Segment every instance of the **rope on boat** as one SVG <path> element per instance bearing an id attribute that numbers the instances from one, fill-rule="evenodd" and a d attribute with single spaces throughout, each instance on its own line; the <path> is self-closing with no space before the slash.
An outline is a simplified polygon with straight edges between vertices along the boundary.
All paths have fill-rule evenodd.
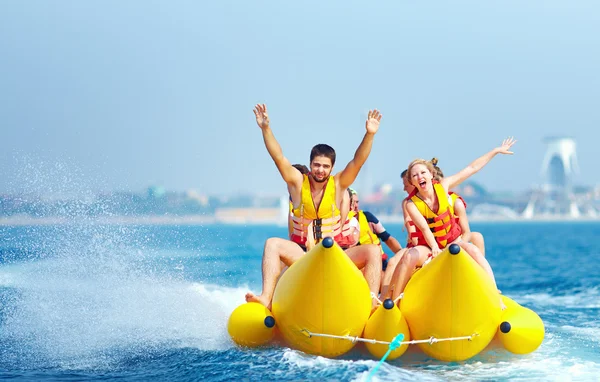
<path id="1" fill-rule="evenodd" d="M 370 297 L 371 295 L 371 298 L 376 300 L 380 306 L 382 304 L 384 303 L 378 298 L 374 292 L 371 292 Z M 403 298 L 404 294 L 402 292 L 394 301 L 393 299 L 394 304 L 396 304 L 399 300 Z"/>
<path id="2" fill-rule="evenodd" d="M 328 338 L 348 340 L 353 343 L 360 342 L 365 342 L 375 344 L 382 344 L 389 345 L 393 343 L 393 341 L 382 341 L 374 339 L 363 338 L 356 336 L 343 336 L 321 333 L 313 333 L 306 329 L 302 329 L 301 331 L 310 338 L 315 337 L 323 337 Z M 471 341 L 475 337 L 479 335 L 478 333 L 474 333 L 469 336 L 454 337 L 442 338 L 431 337 L 428 339 L 416 340 L 404 341 L 399 344 L 401 345 L 409 345 L 423 343 L 428 343 L 431 345 L 438 342 L 450 341 L 465 340 Z"/>
<path id="3" fill-rule="evenodd" d="M 404 297 L 404 293 L 400 293 L 400 294 L 394 301 L 393 299 L 394 304 L 398 304 L 396 303 Z"/>
<path id="4" fill-rule="evenodd" d="M 377 295 L 373 292 L 370 293 L 371 298 L 376 300 L 380 306 L 383 302 L 377 297 Z"/>

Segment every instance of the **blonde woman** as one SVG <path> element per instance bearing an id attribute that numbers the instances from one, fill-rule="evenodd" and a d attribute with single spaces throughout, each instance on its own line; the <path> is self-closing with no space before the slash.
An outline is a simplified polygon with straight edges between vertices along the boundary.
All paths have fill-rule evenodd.
<path id="1" fill-rule="evenodd" d="M 422 234 L 423 239 L 418 241 L 417 245 L 409 250 L 402 258 L 393 275 L 392 294 L 394 301 L 403 292 L 410 277 L 416 268 L 423 265 L 429 257 L 435 258 L 444 248 L 453 243 L 457 243 L 483 267 L 496 285 L 495 279 L 490 265 L 476 246 L 461 239 L 461 229 L 454 216 L 450 198 L 447 191 L 455 187 L 482 169 L 493 158 L 498 154 L 514 154 L 509 149 L 517 142 L 512 137 L 504 140 L 502 144 L 474 161 L 468 166 L 456 174 L 442 178 L 440 182 L 434 181 L 435 171 L 433 164 L 429 161 L 421 159 L 414 160 L 409 166 L 407 175 L 410 182 L 416 189 L 406 204 L 407 213 L 417 228 Z"/>

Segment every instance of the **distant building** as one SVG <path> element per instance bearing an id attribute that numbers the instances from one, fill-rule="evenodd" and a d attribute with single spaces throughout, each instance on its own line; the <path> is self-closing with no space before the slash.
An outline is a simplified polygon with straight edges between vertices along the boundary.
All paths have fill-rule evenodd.
<path id="1" fill-rule="evenodd" d="M 582 216 L 583 211 L 590 216 L 594 211 L 589 209 L 589 206 L 582 206 L 575 194 L 573 183 L 575 175 L 579 172 L 576 149 L 576 141 L 570 137 L 548 137 L 543 140 L 547 146 L 545 155 L 542 164 L 542 184 L 532 192 L 531 197 L 521 216 L 528 219 L 539 217 L 559 217 L 578 218 Z"/>

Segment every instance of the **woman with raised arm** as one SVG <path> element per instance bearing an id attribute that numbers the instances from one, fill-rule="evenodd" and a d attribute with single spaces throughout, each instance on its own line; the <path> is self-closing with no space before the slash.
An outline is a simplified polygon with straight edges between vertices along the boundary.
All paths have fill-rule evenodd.
<path id="1" fill-rule="evenodd" d="M 468 166 L 456 174 L 444 178 L 439 182 L 434 182 L 435 170 L 431 162 L 421 159 L 414 160 L 408 167 L 408 178 L 416 190 L 406 204 L 406 209 L 415 226 L 422 234 L 423 239 L 419 241 L 415 247 L 410 249 L 402 258 L 394 273 L 392 288 L 394 301 L 403 292 L 410 277 L 416 268 L 423 265 L 429 257 L 435 258 L 440 252 L 450 244 L 457 243 L 468 253 L 481 264 L 491 277 L 492 281 L 496 284 L 491 268 L 477 247 L 461 240 L 461 229 L 454 216 L 447 190 L 455 187 L 479 171 L 494 157 L 498 154 L 514 154 L 509 149 L 517 142 L 511 137 L 503 141 L 502 145 L 492 150 L 474 161 Z"/>

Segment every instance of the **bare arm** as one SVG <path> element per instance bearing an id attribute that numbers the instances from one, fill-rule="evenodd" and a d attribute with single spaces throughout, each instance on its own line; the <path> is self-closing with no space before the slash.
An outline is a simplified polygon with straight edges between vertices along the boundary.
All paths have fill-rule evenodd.
<path id="1" fill-rule="evenodd" d="M 273 160 L 281 175 L 291 193 L 292 193 L 292 189 L 298 189 L 301 187 L 303 178 L 301 172 L 294 168 L 287 158 L 283 154 L 281 147 L 275 138 L 270 126 L 270 121 L 268 115 L 267 109 L 265 104 L 257 104 L 253 110 L 256 118 L 256 121 L 262 132 L 264 142 L 269 154 Z"/>
<path id="2" fill-rule="evenodd" d="M 385 242 L 386 244 L 394 254 L 401 250 L 402 248 L 401 244 L 399 243 L 397 239 L 396 239 L 392 236 L 390 236 Z"/>
<path id="3" fill-rule="evenodd" d="M 514 153 L 508 150 L 517 142 L 511 137 L 506 139 L 502 143 L 502 145 L 494 149 L 475 160 L 468 166 L 456 174 L 443 178 L 441 182 L 442 185 L 447 191 L 457 186 L 465 180 L 479 171 L 494 157 L 498 154 L 512 154 Z"/>
<path id="4" fill-rule="evenodd" d="M 422 232 L 427 243 L 431 250 L 434 257 L 439 254 L 440 250 L 436 240 L 427 223 L 425 219 L 418 210 L 412 201 L 409 201 L 406 207 L 410 217 L 415 224 L 418 229 Z"/>
<path id="5" fill-rule="evenodd" d="M 368 223 L 369 229 L 372 233 L 376 235 L 380 240 L 386 243 L 386 244 L 394 254 L 401 250 L 403 248 L 400 244 L 386 229 L 378 218 L 369 211 L 363 211 L 363 212 Z"/>
<path id="6" fill-rule="evenodd" d="M 358 148 L 357 149 L 353 158 L 341 172 L 336 175 L 337 182 L 342 190 L 344 190 L 354 182 L 360 170 L 366 161 L 371 151 L 374 136 L 378 130 L 380 121 L 382 116 L 379 111 L 375 109 L 376 110 L 369 111 L 366 123 L 366 132 Z"/>

